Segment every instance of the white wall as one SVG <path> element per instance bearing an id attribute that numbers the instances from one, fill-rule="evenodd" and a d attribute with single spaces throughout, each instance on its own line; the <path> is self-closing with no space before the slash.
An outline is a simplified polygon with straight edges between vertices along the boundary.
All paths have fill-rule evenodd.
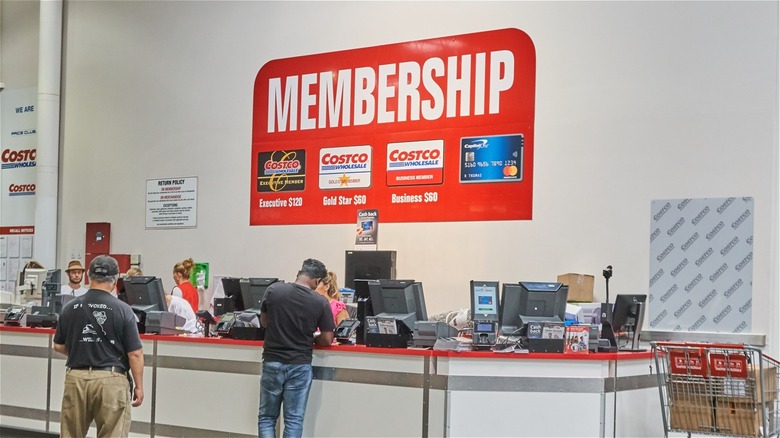
<path id="1" fill-rule="evenodd" d="M 17 89 L 28 88 L 36 86 L 38 77 L 38 37 L 39 3 L 32 1 L 3 1 L 0 5 L 0 62 L 0 77 L 8 89 Z"/>
<path id="2" fill-rule="evenodd" d="M 696 197 L 754 196 L 755 207 L 753 332 L 771 334 L 770 345 L 777 343 L 778 276 L 777 235 L 778 211 L 778 2 L 363 2 L 67 2 L 64 62 L 60 261 L 64 265 L 74 249 L 83 251 L 85 222 L 111 222 L 113 253 L 142 253 L 144 272 L 163 277 L 169 289 L 172 264 L 187 257 L 210 262 L 212 275 L 280 276 L 291 281 L 303 258 L 318 257 L 337 273 L 343 272 L 343 250 L 353 247 L 353 225 L 248 227 L 248 211 L 253 80 L 261 65 L 273 59 L 509 27 L 523 29 L 535 43 L 537 56 L 534 220 L 507 222 L 381 224 L 380 248 L 398 250 L 398 276 L 423 281 L 430 313 L 468 306 L 469 279 L 548 280 L 565 271 L 596 274 L 596 298 L 604 298 L 604 280 L 599 273 L 609 263 L 615 267 L 610 293 L 647 293 L 650 201 L 654 199 Z M 166 231 L 144 229 L 145 179 L 197 175 L 199 182 L 198 229 Z"/>

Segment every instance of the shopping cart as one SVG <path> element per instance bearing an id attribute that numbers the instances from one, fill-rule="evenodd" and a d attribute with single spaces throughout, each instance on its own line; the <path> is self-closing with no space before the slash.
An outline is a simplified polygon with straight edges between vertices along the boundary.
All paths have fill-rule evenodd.
<path id="1" fill-rule="evenodd" d="M 665 438 L 671 432 L 687 432 L 688 438 L 693 434 L 754 437 L 759 436 L 767 437 L 778 434 L 778 382 L 780 362 L 764 354 L 757 348 L 736 344 L 652 342 L 652 349 L 657 371 Z"/>

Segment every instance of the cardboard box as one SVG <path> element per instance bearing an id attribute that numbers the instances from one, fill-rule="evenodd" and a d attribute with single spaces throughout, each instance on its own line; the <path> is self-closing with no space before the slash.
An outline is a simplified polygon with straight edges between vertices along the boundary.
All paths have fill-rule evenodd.
<path id="1" fill-rule="evenodd" d="M 715 413 L 712 394 L 706 378 L 687 376 L 683 378 L 676 379 L 672 377 L 666 381 L 667 398 L 669 402 L 669 421 L 670 429 L 700 432 L 711 432 L 715 424 Z"/>
<path id="2" fill-rule="evenodd" d="M 699 406 L 712 407 L 713 403 L 713 397 L 711 385 L 704 378 L 693 380 L 677 380 L 667 381 L 666 388 L 668 401 L 673 405 L 676 404 Z"/>
<path id="3" fill-rule="evenodd" d="M 697 431 L 702 432 L 711 432 L 714 425 L 714 420 L 715 412 L 711 405 L 696 405 L 680 403 L 670 404 L 669 424 L 671 430 Z"/>
<path id="4" fill-rule="evenodd" d="M 718 433 L 735 436 L 763 436 L 761 405 L 754 403 L 746 403 L 718 400 L 716 403 L 716 426 L 718 429 Z M 763 410 L 768 420 L 768 435 L 776 430 L 776 421 L 775 414 L 770 407 L 774 406 L 774 402 L 766 404 Z"/>
<path id="5" fill-rule="evenodd" d="M 777 399 L 778 391 L 778 381 L 777 370 L 773 367 L 764 367 L 761 371 L 756 367 L 749 365 L 746 369 L 746 373 L 741 374 L 746 378 L 733 377 L 740 374 L 734 374 L 724 377 L 717 377 L 713 375 L 711 382 L 713 387 L 714 393 L 719 400 L 746 403 L 753 402 L 757 403 L 761 402 L 761 395 L 760 390 L 763 390 L 764 401 L 772 401 Z M 761 377 L 763 377 L 763 389 L 762 386 Z"/>
<path id="6" fill-rule="evenodd" d="M 565 284 L 569 286 L 567 302 L 593 302 L 594 276 L 586 274 L 567 273 L 565 274 L 558 275 L 557 282 Z"/>

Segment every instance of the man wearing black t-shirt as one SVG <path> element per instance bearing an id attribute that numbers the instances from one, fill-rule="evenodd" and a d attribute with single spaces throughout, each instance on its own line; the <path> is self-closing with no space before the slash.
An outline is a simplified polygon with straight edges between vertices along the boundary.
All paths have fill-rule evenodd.
<path id="1" fill-rule="evenodd" d="M 85 437 L 94 418 L 98 437 L 128 437 L 131 420 L 130 406 L 139 407 L 143 400 L 143 352 L 135 317 L 131 308 L 110 294 L 116 284 L 119 272 L 117 261 L 109 256 L 97 256 L 89 266 L 90 289 L 82 296 L 72 300 L 64 307 L 58 323 L 53 341 L 55 351 L 67 356 L 67 370 L 61 412 L 61 437 Z M 131 395 L 127 373 L 129 369 L 135 385 Z"/>
<path id="2" fill-rule="evenodd" d="M 322 262 L 312 259 L 306 259 L 294 283 L 274 283 L 268 287 L 261 308 L 261 323 L 266 329 L 264 344 L 258 423 L 259 437 L 276 437 L 275 426 L 283 404 L 284 410 L 284 437 L 302 437 L 304 416 L 312 379 L 312 343 L 327 347 L 333 342 L 335 325 L 331 309 L 326 298 L 314 291 L 320 279 L 327 277 L 327 270 Z M 321 333 L 315 336 L 318 327 Z"/>

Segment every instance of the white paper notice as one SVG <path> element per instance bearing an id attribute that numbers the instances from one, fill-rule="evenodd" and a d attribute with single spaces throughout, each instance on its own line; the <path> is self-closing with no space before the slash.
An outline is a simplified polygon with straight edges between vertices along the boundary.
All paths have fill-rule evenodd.
<path id="1" fill-rule="evenodd" d="M 15 282 L 21 266 L 19 259 L 9 259 L 8 262 L 7 275 L 8 280 L 9 278 L 9 283 Z"/>
<path id="2" fill-rule="evenodd" d="M 180 228 L 197 227 L 197 177 L 189 177 L 187 178 L 178 178 L 147 180 L 146 189 L 146 228 Z"/>
<path id="3" fill-rule="evenodd" d="M 20 241 L 18 235 L 7 236 L 8 254 L 8 258 L 16 258 L 20 257 Z"/>
<path id="4" fill-rule="evenodd" d="M 32 258 L 33 246 L 33 235 L 21 235 L 20 238 L 20 257 L 25 258 Z"/>

